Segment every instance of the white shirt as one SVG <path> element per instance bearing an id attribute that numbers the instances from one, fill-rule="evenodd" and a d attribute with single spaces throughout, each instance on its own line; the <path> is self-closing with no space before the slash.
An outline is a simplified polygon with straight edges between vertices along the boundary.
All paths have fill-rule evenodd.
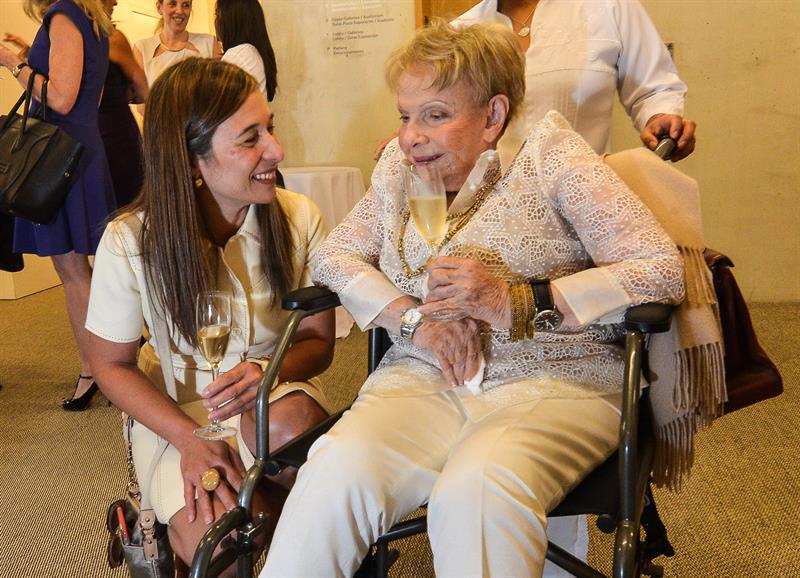
<path id="1" fill-rule="evenodd" d="M 154 54 L 161 42 L 159 35 L 139 40 L 134 44 L 142 56 L 145 74 L 149 87 L 165 69 L 174 64 L 191 57 L 213 58 L 215 53 L 215 39 L 213 35 L 189 32 L 188 40 L 197 50 L 186 48 L 176 51 L 165 51 L 156 56 Z"/>
<path id="2" fill-rule="evenodd" d="M 503 161 L 513 158 L 529 130 L 550 110 L 557 110 L 567 119 L 575 131 L 582 135 L 597 153 L 608 152 L 614 97 L 616 92 L 638 131 L 657 113 L 683 115 L 686 86 L 680 79 L 673 63 L 656 29 L 638 0 L 539 0 L 531 22 L 530 45 L 526 53 L 526 92 L 523 108 L 509 126 L 499 148 Z M 482 22 L 494 22 L 512 28 L 511 19 L 497 11 L 497 0 L 483 0 L 452 23 L 466 25 Z"/>
<path id="3" fill-rule="evenodd" d="M 263 61 L 257 49 L 251 44 L 246 43 L 227 49 L 222 56 L 222 61 L 228 62 L 238 66 L 255 78 L 258 82 L 260 90 L 264 95 L 265 99 L 269 100 L 267 95 L 265 71 Z"/>
<path id="4" fill-rule="evenodd" d="M 123 343 L 139 340 L 146 328 L 153 328 L 146 280 L 140 255 L 139 236 L 142 214 L 127 213 L 109 223 L 100 242 L 95 259 L 86 323 L 87 330 L 109 341 Z M 256 211 L 252 204 L 240 229 L 229 239 L 224 248 L 214 247 L 209 250 L 218 252 L 220 264 L 216 286 L 233 294 L 232 325 L 244 331 L 232 334 L 225 359 L 221 365 L 223 373 L 239 362 L 239 355 L 245 348 L 243 334 L 249 336 L 249 357 L 260 357 L 271 352 L 289 314 L 278 305 L 271 305 L 272 292 L 266 281 L 261 262 L 261 240 Z M 305 196 L 278 188 L 278 197 L 287 216 L 295 247 L 293 289 L 311 285 L 310 263 L 326 233 L 319 209 Z M 184 383 L 193 383 L 198 394 L 211 379 L 207 376 L 187 381 L 186 377 L 196 368 L 206 369 L 207 364 L 201 354 L 183 339 L 176 331 L 171 336 L 174 367 L 179 388 Z M 158 352 L 154 331 L 148 332 L 148 343 Z"/>
<path id="5" fill-rule="evenodd" d="M 683 268 L 677 248 L 641 201 L 568 125 L 558 113 L 551 112 L 532 129 L 525 146 L 469 222 L 443 247 L 442 254 L 480 260 L 491 274 L 513 284 L 537 278 L 551 278 L 584 327 L 569 332 L 537 333 L 533 338 L 511 342 L 508 329 L 486 327 L 484 393 L 473 400 L 478 407 L 516 402 L 543 396 L 587 396 L 617 392 L 621 386 L 624 361 L 616 341 L 624 334 L 619 322 L 628 306 L 655 301 L 678 303 L 683 295 Z M 403 157 L 396 139 L 389 144 L 374 171 L 370 191 L 320 247 L 314 266 L 314 279 L 335 291 L 362 329 L 367 328 L 388 303 L 406 294 L 422 299 L 426 275 L 410 277 L 404 274 L 397 244 L 401 241 L 411 270 L 427 262 L 431 250 L 410 221 L 401 239 L 401 216 L 409 210 L 401 176 Z M 397 336 L 391 336 L 395 344 L 384 359 L 381 370 L 371 375 L 364 386 L 401 394 L 438 391 L 448 387 L 432 354 Z M 481 158 L 447 211 L 454 213 L 469 207 L 497 162 L 488 151 Z"/>

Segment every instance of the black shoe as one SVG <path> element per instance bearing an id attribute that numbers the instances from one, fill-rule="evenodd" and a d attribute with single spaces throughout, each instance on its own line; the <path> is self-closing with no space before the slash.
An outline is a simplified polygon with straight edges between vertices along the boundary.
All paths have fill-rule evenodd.
<path id="1" fill-rule="evenodd" d="M 96 382 L 92 381 L 91 386 L 79 397 L 62 401 L 62 408 L 66 411 L 83 411 L 88 408 L 94 395 L 99 390 Z M 78 383 L 76 381 L 76 392 L 81 379 L 93 379 L 92 376 L 79 375 Z"/>

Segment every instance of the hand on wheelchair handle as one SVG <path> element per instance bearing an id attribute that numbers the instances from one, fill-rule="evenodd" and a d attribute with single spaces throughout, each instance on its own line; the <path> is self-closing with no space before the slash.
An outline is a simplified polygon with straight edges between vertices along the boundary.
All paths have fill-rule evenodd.
<path id="1" fill-rule="evenodd" d="M 683 159 L 692 153 L 695 147 L 696 141 L 695 137 L 696 123 L 679 115 L 669 114 L 656 114 L 650 118 L 640 134 L 640 138 L 645 145 L 652 150 L 656 149 L 660 141 L 669 137 L 675 141 L 675 150 L 667 157 L 674 162 Z"/>
<path id="2" fill-rule="evenodd" d="M 448 384 L 454 387 L 462 385 L 476 374 L 479 368 L 482 341 L 478 324 L 474 319 L 468 318 L 445 321 L 425 320 L 414 333 L 413 341 L 414 345 L 427 350 L 435 356 L 442 370 L 444 376 Z"/>
<path id="3" fill-rule="evenodd" d="M 481 262 L 474 259 L 451 257 L 439 257 L 432 260 L 427 269 L 428 275 L 428 290 L 424 304 L 418 310 L 424 315 L 429 316 L 437 311 L 458 311 L 476 320 L 483 321 L 495 327 L 508 327 L 510 323 L 510 307 L 509 286 L 507 282 L 490 274 Z"/>
<path id="4" fill-rule="evenodd" d="M 220 374 L 217 379 L 206 387 L 202 393 L 204 400 L 203 404 L 210 411 L 209 418 L 223 420 L 240 414 L 254 406 L 263 373 L 258 365 L 248 362 L 241 362 L 227 372 Z"/>

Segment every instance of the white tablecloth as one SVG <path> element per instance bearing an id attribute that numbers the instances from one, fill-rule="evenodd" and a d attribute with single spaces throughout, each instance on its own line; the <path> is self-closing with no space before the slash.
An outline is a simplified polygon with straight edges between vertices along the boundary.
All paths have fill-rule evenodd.
<path id="1" fill-rule="evenodd" d="M 306 195 L 318 205 L 329 229 L 333 228 L 342 221 L 359 200 L 364 196 L 365 190 L 361 170 L 354 167 L 332 167 L 311 166 L 303 167 L 280 168 L 287 189 Z M 345 309 L 339 306 L 336 310 L 336 337 L 347 337 L 353 324 L 353 319 Z"/>
<path id="2" fill-rule="evenodd" d="M 301 167 L 281 168 L 287 189 L 304 194 L 313 200 L 320 208 L 330 230 L 341 222 L 348 213 L 365 194 L 364 182 L 360 169 L 353 167 L 328 167 L 313 166 L 309 167 Z"/>

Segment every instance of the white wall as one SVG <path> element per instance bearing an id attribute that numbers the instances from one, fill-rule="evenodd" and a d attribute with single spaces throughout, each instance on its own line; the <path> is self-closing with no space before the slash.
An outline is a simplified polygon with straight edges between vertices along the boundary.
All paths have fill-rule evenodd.
<path id="1" fill-rule="evenodd" d="M 736 265 L 735 273 L 746 299 L 753 301 L 800 301 L 800 103 L 800 3 L 796 0 L 641 0 L 665 40 L 675 42 L 674 56 L 680 74 L 689 87 L 687 115 L 698 123 L 696 152 L 676 166 L 700 182 L 707 245 L 729 255 Z M 616 151 L 639 144 L 624 111 L 619 107 L 612 138 Z"/>
<path id="2" fill-rule="evenodd" d="M 747 299 L 757 301 L 800 301 L 800 98 L 800 2 L 793 0 L 641 0 L 666 41 L 674 41 L 676 65 L 689 87 L 687 115 L 698 122 L 698 150 L 677 166 L 700 182 L 702 196 L 707 244 L 728 254 L 737 265 L 735 271 Z M 370 157 L 375 144 L 398 127 L 395 103 L 383 80 L 383 62 L 391 50 L 412 35 L 414 0 L 264 0 L 268 27 L 278 59 L 280 87 L 274 105 L 278 134 L 287 152 L 286 166 L 322 164 L 359 166 L 367 180 L 374 165 Z M 395 24 L 369 44 L 369 53 L 349 57 L 329 55 L 332 8 L 387 9 Z M 155 4 L 140 0 L 121 0 L 114 16 L 131 41 L 152 33 L 153 20 L 139 14 Z M 32 38 L 37 27 L 23 15 L 20 1 L 0 0 L 0 28 Z M 638 145 L 638 140 L 623 113 L 617 115 L 612 137 L 616 150 Z M 190 27 L 197 31 L 210 31 L 214 0 L 195 0 L 195 13 Z M 8 109 L 21 90 L 5 69 L 0 72 L 0 112 Z"/>
<path id="3" fill-rule="evenodd" d="M 276 132 L 286 152 L 285 166 L 316 165 L 359 166 L 367 184 L 373 168 L 372 153 L 378 143 L 397 130 L 399 123 L 395 100 L 383 81 L 383 65 L 390 52 L 411 37 L 414 27 L 414 0 L 267 0 L 264 5 L 269 33 L 277 57 L 279 89 L 272 105 L 275 114 Z M 334 26 L 334 20 L 368 18 L 372 15 L 388 20 L 370 25 Z M 377 34 L 372 38 L 333 40 L 331 34 L 361 31 Z M 338 53 L 342 47 L 361 53 L 346 55 Z"/>

